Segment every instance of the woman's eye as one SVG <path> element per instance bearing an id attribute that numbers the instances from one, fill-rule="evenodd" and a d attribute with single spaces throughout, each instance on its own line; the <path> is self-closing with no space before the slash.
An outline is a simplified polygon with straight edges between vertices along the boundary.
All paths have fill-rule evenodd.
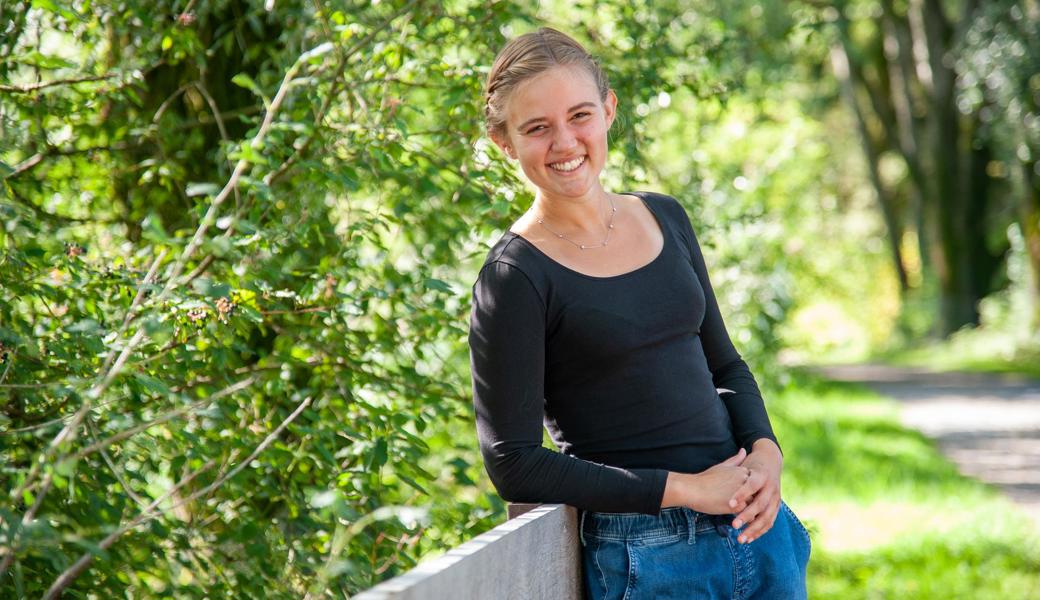
<path id="1" fill-rule="evenodd" d="M 547 128 L 545 125 L 537 125 L 525 131 L 527 135 L 534 134 L 538 133 Z M 584 119 L 592 115 L 592 113 L 585 111 L 580 112 L 576 113 L 572 116 L 572 119 Z"/>

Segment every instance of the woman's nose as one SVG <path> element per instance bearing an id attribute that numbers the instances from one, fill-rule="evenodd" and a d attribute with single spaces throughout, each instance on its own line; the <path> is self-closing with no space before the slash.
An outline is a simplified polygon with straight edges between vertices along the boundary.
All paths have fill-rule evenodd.
<path id="1" fill-rule="evenodd" d="M 562 151 L 569 150 L 577 145 L 576 135 L 574 133 L 569 127 L 560 127 L 556 129 L 556 134 L 553 140 L 553 149 L 555 150 Z"/>

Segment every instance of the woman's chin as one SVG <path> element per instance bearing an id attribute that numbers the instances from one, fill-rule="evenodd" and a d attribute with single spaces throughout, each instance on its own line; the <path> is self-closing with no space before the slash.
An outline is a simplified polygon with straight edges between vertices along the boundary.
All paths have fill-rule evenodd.
<path id="1" fill-rule="evenodd" d="M 539 188 L 547 192 L 561 195 L 574 196 L 582 196 L 591 190 L 594 186 L 595 178 L 590 178 L 580 173 L 572 177 L 558 177 L 550 173 L 537 184 Z M 584 171 L 586 167 L 582 166 L 577 171 Z"/>

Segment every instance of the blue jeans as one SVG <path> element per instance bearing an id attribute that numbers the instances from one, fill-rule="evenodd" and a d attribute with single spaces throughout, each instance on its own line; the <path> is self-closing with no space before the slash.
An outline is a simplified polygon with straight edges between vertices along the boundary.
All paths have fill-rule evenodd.
<path id="1" fill-rule="evenodd" d="M 582 546 L 583 576 L 587 598 L 594 600 L 685 599 L 770 600 L 806 599 L 806 571 L 811 549 L 810 535 L 792 510 L 781 500 L 781 507 L 771 529 L 748 545 L 736 542 L 739 531 L 730 527 L 736 515 L 709 515 L 684 507 L 667 507 L 656 516 L 639 513 L 582 512 L 579 527 Z"/>

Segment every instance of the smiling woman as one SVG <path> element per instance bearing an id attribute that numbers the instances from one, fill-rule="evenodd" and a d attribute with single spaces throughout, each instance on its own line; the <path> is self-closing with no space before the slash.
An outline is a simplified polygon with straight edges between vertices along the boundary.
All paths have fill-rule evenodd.
<path id="1" fill-rule="evenodd" d="M 615 193 L 605 190 L 599 178 L 607 159 L 607 137 L 619 102 L 598 65 L 577 42 L 560 32 L 545 28 L 510 41 L 498 56 L 488 77 L 485 112 L 489 136 L 521 169 L 535 189 L 535 201 L 490 250 L 474 285 L 469 337 L 477 433 L 487 472 L 502 497 L 510 501 L 567 503 L 580 509 L 585 584 L 591 598 L 804 598 L 810 543 L 793 512 L 780 499 L 780 477 L 783 459 L 755 379 L 728 336 L 689 217 L 674 197 L 652 192 Z M 560 452 L 541 447 L 543 424 Z"/>
<path id="2" fill-rule="evenodd" d="M 615 116 L 616 97 L 611 90 L 603 102 L 590 101 L 589 97 L 595 98 L 596 88 L 587 71 L 578 67 L 561 66 L 549 70 L 520 85 L 508 99 L 506 111 L 509 119 L 520 121 L 518 125 L 507 124 L 507 130 L 516 134 L 493 138 L 510 158 L 518 159 L 526 176 L 546 197 L 546 205 L 551 206 L 553 198 L 577 200 L 604 193 L 597 178 L 606 161 L 606 134 Z"/>

